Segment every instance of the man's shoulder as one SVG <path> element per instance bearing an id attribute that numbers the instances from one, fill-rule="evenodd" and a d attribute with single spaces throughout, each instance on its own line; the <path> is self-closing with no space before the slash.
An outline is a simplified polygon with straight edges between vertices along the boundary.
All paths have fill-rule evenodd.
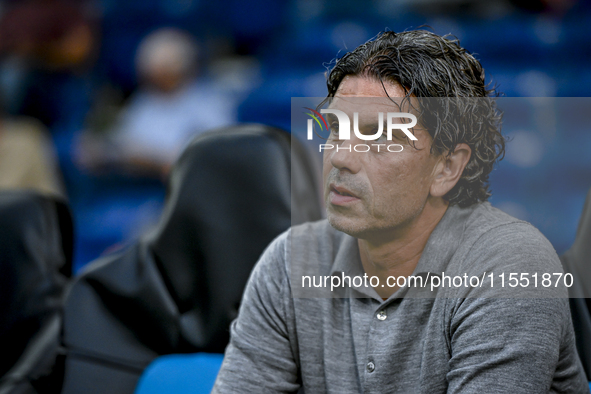
<path id="1" fill-rule="evenodd" d="M 327 251 L 328 250 L 336 252 L 341 246 L 345 240 L 349 240 L 353 238 L 331 226 L 327 219 L 323 219 L 318 221 L 305 223 L 292 227 L 290 235 L 291 249 L 301 251 L 302 248 L 318 251 L 319 250 Z"/>
<path id="2" fill-rule="evenodd" d="M 465 227 L 469 234 L 476 236 L 480 236 L 493 229 L 498 228 L 503 228 L 503 231 L 510 231 L 515 228 L 516 225 L 521 225 L 525 224 L 534 227 L 524 221 L 516 218 L 494 207 L 488 202 L 483 202 L 469 208 L 471 209 L 471 213 L 465 223 Z"/>
<path id="3" fill-rule="evenodd" d="M 307 243 L 315 240 L 319 240 L 325 242 L 329 241 L 332 242 L 334 241 L 339 242 L 345 235 L 345 234 L 333 228 L 330 224 L 327 219 L 322 219 L 317 221 L 303 223 L 290 228 L 290 235 L 292 242 L 303 243 Z"/>
<path id="4" fill-rule="evenodd" d="M 326 219 L 313 222 L 308 222 L 293 226 L 288 229 L 275 238 L 267 247 L 262 256 L 267 257 L 265 260 L 281 261 L 289 266 L 294 254 L 300 252 L 304 249 L 309 251 L 321 249 L 325 250 L 330 248 L 335 245 L 338 246 L 342 240 L 346 235 L 336 230 L 330 225 Z"/>
<path id="5" fill-rule="evenodd" d="M 506 213 L 486 202 L 479 204 L 475 207 L 464 225 L 464 236 L 467 241 L 476 241 L 480 243 L 494 241 L 493 244 L 504 243 L 506 246 L 514 244 L 518 241 L 528 240 L 529 243 L 534 243 L 545 247 L 550 245 L 545 236 L 535 227 L 526 221 L 518 219 Z"/>
<path id="6" fill-rule="evenodd" d="M 491 269 L 507 269 L 511 268 L 518 269 L 522 272 L 529 270 L 561 270 L 560 262 L 553 246 L 541 232 L 528 222 L 515 218 L 492 206 L 488 203 L 483 203 L 475 207 L 464 224 L 463 239 L 461 248 L 465 257 L 464 262 L 472 266 L 478 260 L 478 265 L 482 265 Z"/>
<path id="7" fill-rule="evenodd" d="M 345 255 L 350 255 L 357 245 L 356 239 L 333 228 L 328 221 L 325 219 L 319 221 L 306 223 L 292 227 L 288 238 L 290 241 L 288 247 L 288 271 L 292 273 L 292 277 L 300 277 L 300 275 L 330 275 L 335 261 L 341 259 Z"/>
<path id="8" fill-rule="evenodd" d="M 341 241 L 346 235 L 337 231 L 325 219 L 314 222 L 309 222 L 291 227 L 276 237 L 267 247 L 251 273 L 251 279 L 257 287 L 265 287 L 274 286 L 279 287 L 286 286 L 288 281 L 295 275 L 305 273 L 306 275 L 319 274 L 330 270 L 335 254 L 340 247 Z"/>

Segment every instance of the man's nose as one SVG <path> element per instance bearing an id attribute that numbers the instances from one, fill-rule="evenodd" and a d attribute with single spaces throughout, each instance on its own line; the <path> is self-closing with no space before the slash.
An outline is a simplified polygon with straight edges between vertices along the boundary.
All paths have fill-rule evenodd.
<path id="1" fill-rule="evenodd" d="M 330 151 L 331 157 L 330 159 L 332 166 L 340 170 L 348 171 L 352 173 L 357 173 L 361 168 L 361 163 L 362 155 L 367 153 L 355 151 L 355 147 L 358 141 L 354 137 L 350 140 L 335 141 L 335 147 Z"/>

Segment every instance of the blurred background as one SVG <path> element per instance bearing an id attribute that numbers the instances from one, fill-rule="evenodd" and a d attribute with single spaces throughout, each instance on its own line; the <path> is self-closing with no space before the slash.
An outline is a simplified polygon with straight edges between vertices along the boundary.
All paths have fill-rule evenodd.
<path id="1" fill-rule="evenodd" d="M 481 61 L 493 86 L 508 97 L 591 97 L 591 2 L 572 0 L 287 0 L 215 1 L 195 0 L 52 0 L 2 1 L 0 10 L 0 187 L 34 187 L 46 192 L 65 196 L 72 207 L 76 229 L 74 271 L 102 254 L 125 246 L 154 224 L 162 211 L 168 170 L 187 141 L 198 132 L 237 122 L 258 122 L 290 129 L 290 97 L 320 97 L 326 95 L 325 74 L 335 59 L 384 30 L 403 31 L 427 25 L 437 34 L 452 34 Z M 491 175 L 492 204 L 537 226 L 562 254 L 573 242 L 585 195 L 591 184 L 591 126 L 580 121 L 575 128 L 555 126 L 552 132 L 522 129 L 504 130 L 511 138 L 506 158 Z M 589 101 L 578 101 L 581 111 L 585 112 Z"/>

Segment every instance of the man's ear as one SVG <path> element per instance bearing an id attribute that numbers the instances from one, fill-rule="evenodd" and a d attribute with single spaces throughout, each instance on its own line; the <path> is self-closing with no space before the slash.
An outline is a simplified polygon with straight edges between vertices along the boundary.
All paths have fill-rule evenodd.
<path id="1" fill-rule="evenodd" d="M 430 195 L 437 197 L 442 197 L 446 194 L 456 185 L 462 174 L 464 169 L 468 162 L 471 156 L 471 149 L 467 144 L 464 143 L 456 145 L 454 152 L 447 158 L 445 154 L 441 155 L 441 159 L 434 168 L 434 178 L 430 188 Z"/>

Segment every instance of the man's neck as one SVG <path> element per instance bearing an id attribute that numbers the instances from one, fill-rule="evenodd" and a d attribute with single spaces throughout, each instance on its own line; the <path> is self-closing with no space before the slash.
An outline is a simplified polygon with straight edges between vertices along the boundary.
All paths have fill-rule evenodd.
<path id="1" fill-rule="evenodd" d="M 377 276 L 380 280 L 380 284 L 375 289 L 379 296 L 386 299 L 396 291 L 399 287 L 388 287 L 387 282 L 388 277 L 408 276 L 412 274 L 418 263 L 421 255 L 431 234 L 447 210 L 449 204 L 441 199 L 429 199 L 421 213 L 402 228 L 396 229 L 390 239 L 377 241 L 359 238 L 358 242 L 362 264 L 366 274 L 370 277 Z"/>

